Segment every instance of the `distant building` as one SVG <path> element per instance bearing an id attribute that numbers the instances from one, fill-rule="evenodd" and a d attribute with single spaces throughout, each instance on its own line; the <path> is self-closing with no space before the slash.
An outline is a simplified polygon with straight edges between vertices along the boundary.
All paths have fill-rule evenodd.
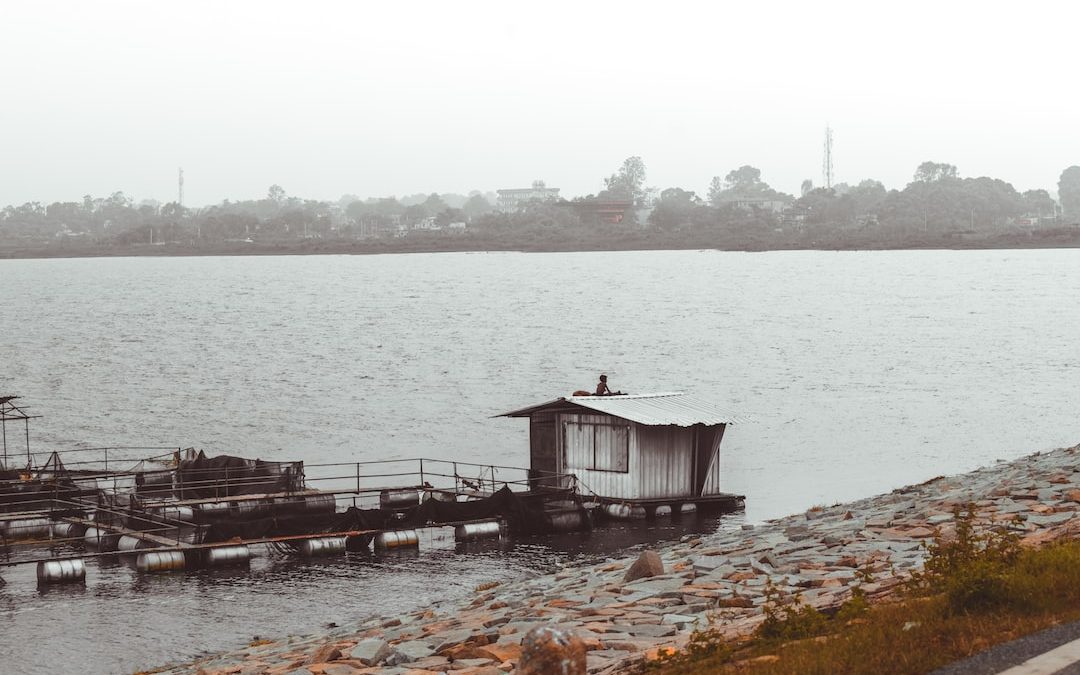
<path id="1" fill-rule="evenodd" d="M 755 209 L 763 210 L 778 214 L 783 212 L 788 207 L 788 202 L 780 199 L 765 197 L 734 197 L 720 202 L 725 205 L 731 205 L 740 209 L 749 211 Z"/>
<path id="2" fill-rule="evenodd" d="M 520 209 L 530 202 L 535 201 L 549 202 L 558 200 L 560 188 L 548 188 L 543 180 L 533 181 L 531 188 L 507 189 L 497 190 L 497 207 L 503 211 L 515 211 Z"/>
<path id="3" fill-rule="evenodd" d="M 634 209 L 634 202 L 629 200 L 591 198 L 589 199 L 578 200 L 568 203 L 586 220 L 594 220 L 602 223 L 617 224 L 622 222 L 628 213 Z"/>

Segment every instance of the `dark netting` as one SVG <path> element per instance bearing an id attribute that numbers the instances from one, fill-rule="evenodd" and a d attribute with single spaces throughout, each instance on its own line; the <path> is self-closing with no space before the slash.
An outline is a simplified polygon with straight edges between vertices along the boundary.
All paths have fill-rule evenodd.
<path id="1" fill-rule="evenodd" d="M 177 470 L 174 491 L 179 499 L 209 499 L 240 495 L 248 495 L 295 491 L 303 489 L 303 462 L 270 462 L 225 455 L 209 458 L 201 450 L 195 457 L 181 461 Z"/>
<path id="2" fill-rule="evenodd" d="M 326 531 L 337 531 L 327 527 L 329 513 L 316 514 L 294 514 L 244 520 L 232 520 L 216 522 L 207 526 L 203 541 L 209 543 L 228 541 L 235 538 L 249 539 L 319 533 Z"/>

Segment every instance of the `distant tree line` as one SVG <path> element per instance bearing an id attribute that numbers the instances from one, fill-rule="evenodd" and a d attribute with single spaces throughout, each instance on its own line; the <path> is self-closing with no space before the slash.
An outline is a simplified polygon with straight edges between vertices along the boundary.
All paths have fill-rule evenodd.
<path id="1" fill-rule="evenodd" d="M 128 249 L 150 245 L 181 245 L 195 251 L 236 243 L 285 247 L 314 241 L 327 248 L 336 242 L 378 250 L 428 250 L 476 248 L 574 249 L 579 248 L 681 247 L 749 248 L 901 246 L 1023 237 L 1074 236 L 1080 217 L 1080 165 L 1064 169 L 1057 186 L 1057 201 L 1044 189 L 1019 192 L 1002 179 L 962 177 L 955 165 L 927 161 L 916 168 L 911 182 L 902 189 L 889 190 L 876 179 L 818 188 L 806 179 L 798 197 L 774 190 L 763 179 L 761 170 L 747 164 L 711 178 L 704 196 L 678 186 L 659 190 L 646 184 L 646 164 L 637 156 L 626 159 L 604 182 L 604 191 L 567 200 L 537 199 L 498 210 L 496 195 L 475 191 L 467 195 L 437 193 L 368 198 L 346 195 L 334 202 L 290 197 L 282 187 L 273 184 L 261 200 L 231 201 L 195 209 L 174 202 L 136 201 L 119 191 L 107 197 L 47 204 L 32 202 L 0 210 L 0 248 Z"/>

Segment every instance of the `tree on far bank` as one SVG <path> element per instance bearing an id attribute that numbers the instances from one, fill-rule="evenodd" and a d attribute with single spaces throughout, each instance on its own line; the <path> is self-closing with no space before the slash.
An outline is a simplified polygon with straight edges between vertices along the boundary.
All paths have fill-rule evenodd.
<path id="1" fill-rule="evenodd" d="M 645 187 L 646 169 L 643 160 L 638 156 L 631 156 L 624 161 L 618 172 L 605 179 L 606 191 L 613 197 L 632 200 L 637 208 L 644 208 L 648 191 Z"/>
<path id="2" fill-rule="evenodd" d="M 1055 215 L 1057 205 L 1047 190 L 1041 189 L 1026 190 L 1022 195 L 1025 206 L 1029 215 L 1044 217 L 1050 217 Z"/>
<path id="3" fill-rule="evenodd" d="M 491 212 L 493 208 L 491 204 L 483 195 L 478 193 L 470 196 L 464 203 L 461 208 L 467 219 L 472 219 Z"/>
<path id="4" fill-rule="evenodd" d="M 919 165 L 914 175 L 914 180 L 920 182 L 934 182 L 949 179 L 954 179 L 958 177 L 958 171 L 956 166 L 951 164 L 926 161 Z"/>
<path id="5" fill-rule="evenodd" d="M 1080 222 L 1080 166 L 1073 165 L 1063 171 L 1058 182 L 1058 196 L 1065 216 L 1072 222 Z"/>
<path id="6" fill-rule="evenodd" d="M 718 176 L 714 176 L 710 183 L 707 195 L 708 202 L 713 206 L 718 206 L 722 204 L 724 191 L 726 189 L 723 180 Z"/>
<path id="7" fill-rule="evenodd" d="M 648 217 L 649 224 L 664 230 L 670 230 L 690 223 L 702 202 L 693 191 L 687 191 L 676 187 L 664 189 L 661 194 L 659 200 Z"/>

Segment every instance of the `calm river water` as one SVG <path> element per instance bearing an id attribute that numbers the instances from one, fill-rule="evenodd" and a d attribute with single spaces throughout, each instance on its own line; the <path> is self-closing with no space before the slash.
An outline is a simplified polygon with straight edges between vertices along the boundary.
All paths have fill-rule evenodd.
<path id="1" fill-rule="evenodd" d="M 34 449 L 137 445 L 200 447 L 210 452 L 316 462 L 421 456 L 518 465 L 527 464 L 527 423 L 490 416 L 592 386 L 605 371 L 613 388 L 631 392 L 687 390 L 754 417 L 755 423 L 730 429 L 723 445 L 723 488 L 747 495 L 745 514 L 649 529 L 629 528 L 457 553 L 449 540 L 427 541 L 414 557 L 348 557 L 302 565 L 285 555 L 262 553 L 249 570 L 141 578 L 124 563 L 89 564 L 86 587 L 36 590 L 31 569 L 2 570 L 0 662 L 24 672 L 125 672 L 243 645 L 253 637 L 317 631 L 327 623 L 404 610 L 471 591 L 476 585 L 651 541 L 776 517 L 817 504 L 836 503 L 1036 451 L 1079 442 L 1080 250 L 740 253 L 703 251 L 538 254 L 496 253 L 365 256 L 154 258 L 0 261 L 1 393 L 17 393 L 42 417 L 31 428 Z"/>

